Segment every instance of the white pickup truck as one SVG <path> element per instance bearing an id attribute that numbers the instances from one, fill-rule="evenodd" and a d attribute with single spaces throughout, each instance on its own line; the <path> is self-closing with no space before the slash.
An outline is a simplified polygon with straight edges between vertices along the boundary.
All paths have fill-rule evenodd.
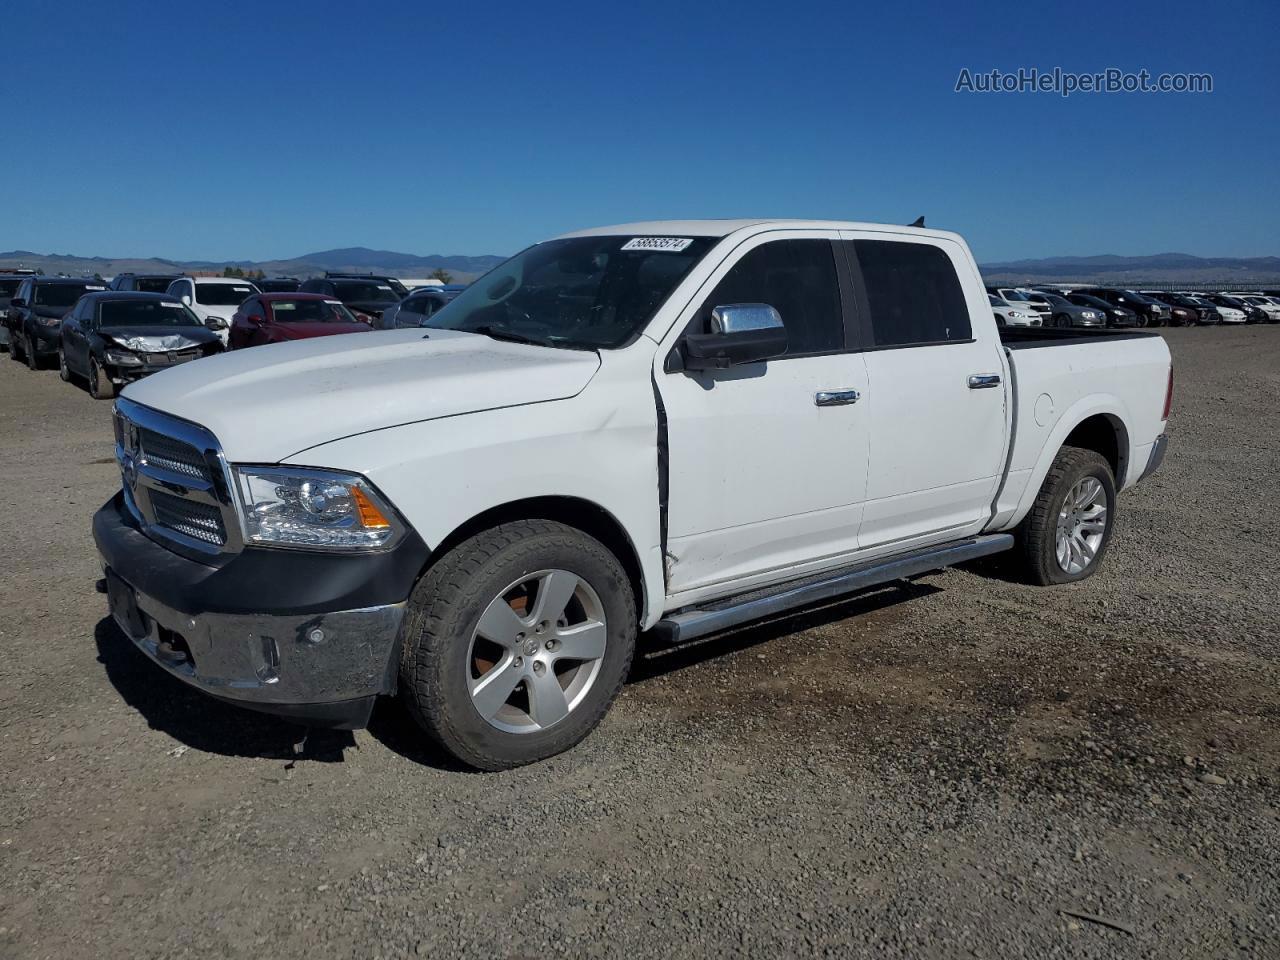
<path id="1" fill-rule="evenodd" d="M 211 357 L 131 384 L 117 403 L 114 435 L 124 486 L 93 521 L 111 612 L 131 640 L 171 673 L 216 697 L 317 725 L 362 726 L 378 696 L 400 693 L 428 734 L 468 765 L 499 770 L 570 748 L 598 723 L 624 684 L 640 630 L 676 643 L 795 607 L 1011 548 L 1030 580 L 1043 585 L 1079 581 L 1099 568 L 1114 526 L 1117 495 L 1160 465 L 1172 388 L 1170 353 L 1158 334 L 997 329 L 977 266 L 960 236 L 936 230 L 846 222 L 742 220 L 640 223 L 588 230 L 534 245 L 485 275 L 418 329 L 300 341 Z"/>

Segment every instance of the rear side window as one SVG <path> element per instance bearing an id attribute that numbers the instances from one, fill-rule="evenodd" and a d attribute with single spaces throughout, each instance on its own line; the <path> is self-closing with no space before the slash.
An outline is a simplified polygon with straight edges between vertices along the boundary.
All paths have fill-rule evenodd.
<path id="1" fill-rule="evenodd" d="M 831 241 L 823 239 L 792 239 L 767 242 L 747 253 L 718 284 L 699 312 L 695 327 L 704 333 L 709 330 L 711 312 L 716 306 L 746 303 L 766 303 L 778 311 L 788 334 L 787 356 L 835 352 L 844 348 L 843 318 Z"/>
<path id="2" fill-rule="evenodd" d="M 886 347 L 969 341 L 972 337 L 971 323 L 962 288 L 951 260 L 942 249 L 929 244 L 874 240 L 844 241 L 852 247 L 849 252 L 859 266 L 875 347 Z"/>

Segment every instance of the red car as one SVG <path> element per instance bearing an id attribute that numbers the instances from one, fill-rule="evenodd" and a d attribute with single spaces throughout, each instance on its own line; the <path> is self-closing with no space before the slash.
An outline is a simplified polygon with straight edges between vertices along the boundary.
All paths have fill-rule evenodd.
<path id="1" fill-rule="evenodd" d="M 241 304 L 231 320 L 228 348 L 235 349 L 299 339 L 340 334 L 371 332 L 371 325 L 356 318 L 347 307 L 335 299 L 321 294 L 293 293 L 270 293 L 251 296 Z"/>

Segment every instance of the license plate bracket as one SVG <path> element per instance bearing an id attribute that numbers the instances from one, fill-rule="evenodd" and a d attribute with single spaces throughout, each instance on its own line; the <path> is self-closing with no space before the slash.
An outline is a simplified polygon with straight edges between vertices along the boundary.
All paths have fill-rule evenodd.
<path id="1" fill-rule="evenodd" d="M 105 573 L 109 611 L 117 623 L 131 639 L 136 641 L 145 638 L 150 632 L 148 620 L 138 607 L 134 589 L 109 569 Z"/>

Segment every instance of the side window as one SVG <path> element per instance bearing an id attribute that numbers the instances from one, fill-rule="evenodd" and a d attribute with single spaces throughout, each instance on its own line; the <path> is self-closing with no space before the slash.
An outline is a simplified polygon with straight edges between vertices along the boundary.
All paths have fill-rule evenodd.
<path id="1" fill-rule="evenodd" d="M 849 252 L 861 269 L 861 278 L 875 346 L 883 347 L 967 341 L 972 338 L 971 323 L 962 288 L 950 258 L 938 247 L 923 243 L 875 240 L 844 241 L 853 246 Z"/>
<path id="2" fill-rule="evenodd" d="M 716 306 L 743 303 L 764 303 L 778 311 L 789 337 L 786 357 L 838 351 L 844 348 L 844 325 L 837 277 L 831 241 L 824 239 L 791 239 L 767 242 L 751 250 L 738 261 L 717 285 L 700 310 L 693 328 L 706 333 L 709 328 L 711 312 Z"/>

